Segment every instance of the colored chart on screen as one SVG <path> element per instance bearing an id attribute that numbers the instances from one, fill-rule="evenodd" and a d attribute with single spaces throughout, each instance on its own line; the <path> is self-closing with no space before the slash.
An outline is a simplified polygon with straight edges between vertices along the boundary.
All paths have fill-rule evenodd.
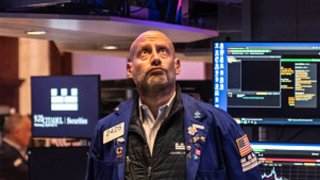
<path id="1" fill-rule="evenodd" d="M 320 144 L 298 144 L 264 143 L 252 143 L 252 147 L 258 158 L 260 169 L 262 173 L 262 180 L 301 180 L 320 179 Z"/>

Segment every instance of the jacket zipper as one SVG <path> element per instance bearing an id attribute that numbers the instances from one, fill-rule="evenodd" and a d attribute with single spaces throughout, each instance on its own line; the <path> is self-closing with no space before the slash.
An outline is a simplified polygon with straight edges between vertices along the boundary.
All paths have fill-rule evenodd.
<path id="1" fill-rule="evenodd" d="M 152 171 L 152 169 L 150 165 L 148 168 L 148 172 L 147 176 L 148 174 L 148 179 L 151 179 Z"/>
<path id="2" fill-rule="evenodd" d="M 133 170 L 130 157 L 128 156 L 126 156 L 126 167 L 131 177 L 135 180 L 137 179 L 135 176 L 134 170 Z"/>
<path id="3" fill-rule="evenodd" d="M 152 158 L 151 153 L 147 153 L 149 154 L 149 158 L 147 155 L 148 160 L 147 175 L 147 179 L 150 180 L 151 179 L 152 171 L 152 165 L 151 161 L 152 163 Z M 145 152 L 148 152 L 146 151 L 150 152 L 149 147 L 146 142 L 145 140 L 146 145 L 145 143 Z"/>

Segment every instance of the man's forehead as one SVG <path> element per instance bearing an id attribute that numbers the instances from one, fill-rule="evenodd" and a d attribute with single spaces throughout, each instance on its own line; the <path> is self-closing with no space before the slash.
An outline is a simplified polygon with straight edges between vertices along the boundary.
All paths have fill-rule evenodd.
<path id="1" fill-rule="evenodd" d="M 138 44 L 134 45 L 138 48 L 141 47 L 139 48 L 152 45 L 158 46 L 162 46 L 171 47 L 171 43 L 168 41 L 160 39 L 154 38 L 147 38 L 149 39 L 144 39 L 136 43 Z"/>
<path id="2" fill-rule="evenodd" d="M 134 44 L 136 44 L 136 45 L 141 43 L 145 43 L 150 41 L 151 42 L 155 42 L 153 41 L 159 42 L 171 44 L 171 40 L 164 34 L 159 32 L 147 32 L 142 34 L 135 40 Z"/>
<path id="3" fill-rule="evenodd" d="M 152 31 L 147 31 L 141 34 L 135 39 L 130 48 L 130 57 L 132 58 L 138 49 L 139 49 L 144 46 L 147 46 L 149 42 L 150 43 L 154 43 L 155 42 L 160 45 L 170 46 L 168 47 L 173 49 L 174 52 L 174 47 L 171 40 L 163 33 L 159 31 L 150 30 Z"/>

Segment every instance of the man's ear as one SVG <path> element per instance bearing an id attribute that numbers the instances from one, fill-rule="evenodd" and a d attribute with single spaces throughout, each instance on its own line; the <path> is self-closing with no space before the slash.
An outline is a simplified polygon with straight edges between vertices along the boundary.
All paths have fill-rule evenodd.
<path id="1" fill-rule="evenodd" d="M 174 63 L 175 63 L 176 75 L 179 75 L 181 70 L 180 58 L 179 60 L 179 58 L 175 58 Z"/>
<path id="2" fill-rule="evenodd" d="M 133 77 L 132 72 L 132 62 L 128 62 L 126 68 L 127 66 L 127 76 L 128 78 L 132 78 Z"/>

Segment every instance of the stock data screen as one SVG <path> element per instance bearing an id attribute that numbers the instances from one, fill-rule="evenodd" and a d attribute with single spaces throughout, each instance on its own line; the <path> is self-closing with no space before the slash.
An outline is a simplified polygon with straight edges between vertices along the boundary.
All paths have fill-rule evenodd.
<path id="1" fill-rule="evenodd" d="M 258 158 L 260 169 L 262 173 L 262 180 L 303 180 L 320 179 L 320 144 L 291 144 L 269 143 L 251 143 L 252 147 Z"/>
<path id="2" fill-rule="evenodd" d="M 320 124 L 320 111 L 318 99 L 319 93 L 319 85 L 318 81 L 320 77 L 319 71 L 320 59 L 320 43 L 306 43 L 298 42 L 294 43 L 274 42 L 216 42 L 214 45 L 214 67 L 213 71 L 214 99 L 214 106 L 224 109 L 232 115 L 239 124 L 272 124 L 311 125 Z"/>

